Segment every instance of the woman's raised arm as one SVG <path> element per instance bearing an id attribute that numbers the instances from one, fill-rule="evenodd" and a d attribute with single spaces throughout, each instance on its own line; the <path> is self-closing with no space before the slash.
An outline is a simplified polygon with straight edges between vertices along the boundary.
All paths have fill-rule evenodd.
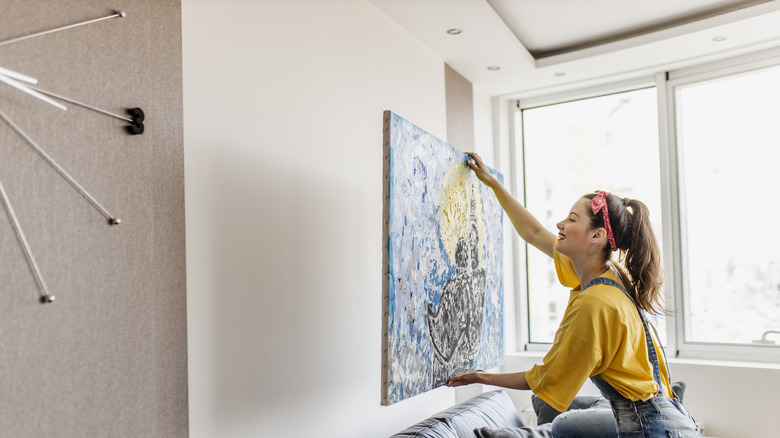
<path id="1" fill-rule="evenodd" d="M 549 256 L 553 257 L 553 246 L 556 236 L 544 228 L 540 222 L 512 196 L 509 192 L 490 172 L 477 154 L 468 151 L 467 155 L 472 158 L 467 163 L 481 181 L 493 190 L 499 202 L 522 239 Z"/>

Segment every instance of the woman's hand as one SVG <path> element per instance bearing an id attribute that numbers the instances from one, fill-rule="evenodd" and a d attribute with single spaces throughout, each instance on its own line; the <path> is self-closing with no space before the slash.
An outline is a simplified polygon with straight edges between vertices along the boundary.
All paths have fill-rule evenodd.
<path id="1" fill-rule="evenodd" d="M 447 386 L 454 387 L 466 385 L 476 383 L 486 383 L 485 378 L 488 374 L 481 370 L 476 371 L 472 372 L 458 376 L 452 378 L 448 381 Z"/>
<path id="2" fill-rule="evenodd" d="M 557 236 L 544 228 L 542 224 L 515 199 L 510 193 L 489 171 L 477 153 L 467 152 L 469 159 L 467 165 L 484 184 L 492 189 L 496 197 L 517 231 L 521 238 L 547 255 L 553 258 L 553 246 Z"/>
<path id="3" fill-rule="evenodd" d="M 489 187 L 494 188 L 497 183 L 498 185 L 498 180 L 489 172 L 488 168 L 477 154 L 472 152 L 465 152 L 471 158 L 467 162 L 467 164 L 475 173 L 479 180 Z"/>

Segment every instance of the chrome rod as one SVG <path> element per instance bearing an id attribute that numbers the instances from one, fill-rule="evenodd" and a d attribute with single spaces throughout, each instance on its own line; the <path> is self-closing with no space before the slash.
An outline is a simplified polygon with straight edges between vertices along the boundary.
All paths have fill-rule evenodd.
<path id="1" fill-rule="evenodd" d="M 15 124 L 0 110 L 0 117 L 21 137 L 49 164 L 96 208 L 100 212 L 108 219 L 109 224 L 114 225 L 121 223 L 121 219 L 114 216 L 104 207 L 88 192 L 60 165 L 52 158 L 34 141 Z"/>
<path id="2" fill-rule="evenodd" d="M 90 24 L 117 17 L 121 18 L 126 16 L 126 13 L 122 11 L 117 11 L 111 15 L 76 23 L 51 29 L 34 33 L 0 41 L 0 46 L 13 43 L 32 38 L 45 35 L 56 32 L 65 30 L 84 25 Z"/>
<path id="3" fill-rule="evenodd" d="M 0 74 L 0 81 L 18 90 L 28 94 L 54 106 L 58 108 L 64 110 L 68 110 L 65 106 L 57 102 L 35 90 L 33 90 L 30 86 L 21 83 L 3 74 Z"/>
<path id="4" fill-rule="evenodd" d="M 36 84 L 38 81 L 37 79 L 23 74 L 6 68 L 0 67 L 0 75 L 4 75 L 13 79 L 14 79 L 32 84 Z"/>
<path id="5" fill-rule="evenodd" d="M 54 302 L 54 296 L 49 293 L 48 288 L 35 259 L 32 253 L 31 249 L 14 210 L 7 193 L 1 181 L 0 182 L 0 198 L 3 203 L 19 240 L 28 263 L 40 288 L 43 293 L 42 297 L 44 302 Z"/>
<path id="6" fill-rule="evenodd" d="M 130 118 L 115 114 L 105 110 L 80 102 L 65 97 L 39 88 L 37 87 L 29 86 L 27 87 L 44 95 L 49 96 L 62 101 L 69 103 L 115 118 L 131 123 L 133 123 L 134 120 Z"/>

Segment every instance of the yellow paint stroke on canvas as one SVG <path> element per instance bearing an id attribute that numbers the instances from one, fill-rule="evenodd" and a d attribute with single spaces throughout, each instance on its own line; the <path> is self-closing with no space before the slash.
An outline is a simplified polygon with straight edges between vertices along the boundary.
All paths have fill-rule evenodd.
<path id="1" fill-rule="evenodd" d="M 455 265 L 455 257 L 458 240 L 462 237 L 468 240 L 472 202 L 474 198 L 474 213 L 477 225 L 479 248 L 479 264 L 481 268 L 482 250 L 482 242 L 484 241 L 485 229 L 482 213 L 482 202 L 479 187 L 480 182 L 469 168 L 463 162 L 452 166 L 446 173 L 442 189 L 439 216 L 440 238 L 452 264 Z"/>

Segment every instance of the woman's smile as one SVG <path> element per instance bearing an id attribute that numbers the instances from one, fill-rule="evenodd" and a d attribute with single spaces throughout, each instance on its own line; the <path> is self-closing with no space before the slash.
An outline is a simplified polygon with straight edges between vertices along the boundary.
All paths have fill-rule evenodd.
<path id="1" fill-rule="evenodd" d="M 584 198 L 575 202 L 567 217 L 555 225 L 558 230 L 556 249 L 561 253 L 569 257 L 581 252 L 587 250 L 588 246 L 587 238 L 590 227 L 587 211 L 590 201 Z"/>

